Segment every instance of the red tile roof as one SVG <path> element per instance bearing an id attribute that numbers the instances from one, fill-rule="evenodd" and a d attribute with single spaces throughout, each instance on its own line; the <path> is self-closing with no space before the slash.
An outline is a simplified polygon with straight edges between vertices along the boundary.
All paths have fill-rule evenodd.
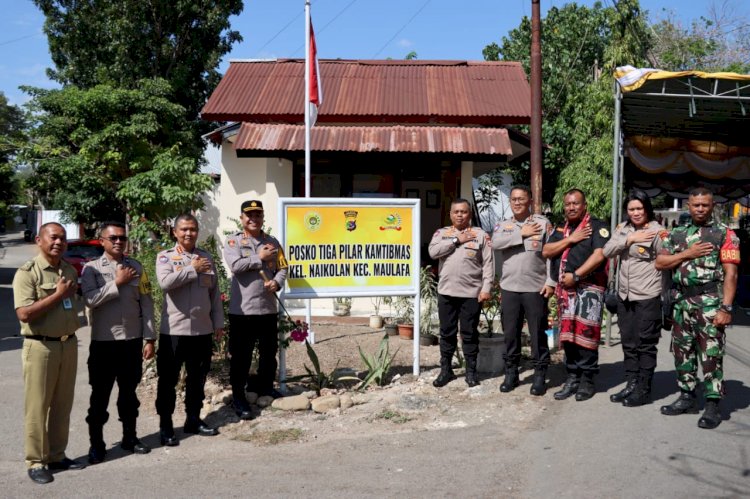
<path id="1" fill-rule="evenodd" d="M 503 128 L 422 126 L 332 126 L 316 125 L 311 130 L 311 150 L 316 151 L 451 153 L 501 155 L 512 155 L 511 145 L 507 130 Z M 304 151 L 304 125 L 288 125 L 243 123 L 234 145 L 236 151 Z"/>
<path id="2" fill-rule="evenodd" d="M 521 65 L 515 62 L 373 60 L 320 60 L 320 67 L 324 98 L 317 122 L 340 123 L 429 123 L 498 125 L 530 123 L 530 88 Z M 302 123 L 304 119 L 304 61 L 298 58 L 272 61 L 234 61 L 202 110 L 203 120 Z"/>

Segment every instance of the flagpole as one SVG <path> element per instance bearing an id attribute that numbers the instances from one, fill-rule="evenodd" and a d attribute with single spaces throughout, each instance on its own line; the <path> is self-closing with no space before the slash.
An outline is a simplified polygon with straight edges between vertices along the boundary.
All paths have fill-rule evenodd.
<path id="1" fill-rule="evenodd" d="M 311 75 L 310 66 L 312 62 L 310 59 L 311 25 L 310 0 L 305 0 L 305 43 L 304 102 L 305 142 L 305 156 L 304 160 L 305 168 L 305 198 L 311 197 L 311 168 L 310 164 L 311 138 L 310 113 L 311 109 L 310 102 L 310 82 Z M 311 299 L 307 299 L 306 304 L 306 321 L 309 327 L 309 340 L 310 344 L 315 344 L 315 334 L 312 325 L 312 304 Z"/>

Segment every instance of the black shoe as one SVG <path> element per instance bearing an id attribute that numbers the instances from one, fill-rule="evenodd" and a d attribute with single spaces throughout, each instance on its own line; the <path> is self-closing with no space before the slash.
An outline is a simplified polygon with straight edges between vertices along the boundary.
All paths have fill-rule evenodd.
<path id="1" fill-rule="evenodd" d="M 78 470 L 84 469 L 86 466 L 85 464 L 65 457 L 61 461 L 50 463 L 48 463 L 48 469 L 51 471 Z"/>
<path id="2" fill-rule="evenodd" d="M 480 382 L 476 373 L 474 372 L 471 373 L 467 372 L 465 378 L 466 384 L 470 387 L 474 387 L 480 385 Z"/>
<path id="3" fill-rule="evenodd" d="M 500 392 L 506 393 L 511 391 L 516 388 L 519 384 L 518 370 L 514 368 L 506 370 L 506 374 L 503 382 L 500 387 Z"/>
<path id="4" fill-rule="evenodd" d="M 556 400 L 563 400 L 568 398 L 577 392 L 580 384 L 580 380 L 577 374 L 569 374 L 561 390 L 553 394 Z"/>
<path id="5" fill-rule="evenodd" d="M 530 394 L 536 396 L 543 396 L 546 392 L 546 373 L 543 371 L 536 371 L 533 378 L 532 385 L 530 388 Z"/>
<path id="6" fill-rule="evenodd" d="M 633 393 L 637 386 L 637 377 L 632 377 L 627 380 L 626 386 L 623 389 L 616 393 L 610 396 L 610 401 L 614 403 L 622 403 L 627 397 Z"/>
<path id="7" fill-rule="evenodd" d="M 97 445 L 95 446 L 91 446 L 89 450 L 88 457 L 88 462 L 92 465 L 99 464 L 104 461 L 107 453 L 105 447 Z"/>
<path id="8" fill-rule="evenodd" d="M 679 396 L 672 404 L 660 407 L 660 410 L 663 415 L 673 416 L 687 413 L 688 414 L 698 414 L 698 408 L 695 393 L 693 392 L 687 392 L 683 391 Z"/>
<path id="9" fill-rule="evenodd" d="M 42 484 L 46 484 L 54 481 L 54 476 L 49 472 L 47 468 L 43 467 L 37 467 L 28 469 L 28 475 L 35 483 Z"/>
<path id="10" fill-rule="evenodd" d="M 185 421 L 183 429 L 184 432 L 190 434 L 197 434 L 203 436 L 214 436 L 218 434 L 218 430 L 207 425 L 204 421 L 199 418 L 190 418 Z"/>
<path id="11" fill-rule="evenodd" d="M 130 437 L 124 437 L 120 445 L 121 449 L 128 451 L 138 454 L 146 454 L 151 452 L 151 448 L 147 445 L 142 443 L 137 437 L 134 436 Z"/>
<path id="12" fill-rule="evenodd" d="M 160 439 L 161 445 L 166 446 L 179 446 L 179 441 L 175 434 L 174 429 L 168 429 L 162 428 L 160 431 Z"/>
<path id="13" fill-rule="evenodd" d="M 585 401 L 591 399 L 595 393 L 595 386 L 593 380 L 584 376 L 580 383 L 575 395 L 575 401 Z"/>
<path id="14" fill-rule="evenodd" d="M 708 399 L 705 405 L 704 412 L 698 422 L 698 427 L 706 429 L 714 429 L 722 422 L 721 414 L 718 406 L 719 400 L 713 399 Z"/>
<path id="15" fill-rule="evenodd" d="M 437 378 L 433 382 L 433 386 L 440 388 L 444 386 L 453 380 L 457 378 L 455 374 L 454 374 L 452 370 L 441 370 L 441 371 Z"/>
<path id="16" fill-rule="evenodd" d="M 249 404 L 245 403 L 244 404 L 240 403 L 233 403 L 233 407 L 236 414 L 241 420 L 251 420 L 255 418 L 249 406 Z"/>

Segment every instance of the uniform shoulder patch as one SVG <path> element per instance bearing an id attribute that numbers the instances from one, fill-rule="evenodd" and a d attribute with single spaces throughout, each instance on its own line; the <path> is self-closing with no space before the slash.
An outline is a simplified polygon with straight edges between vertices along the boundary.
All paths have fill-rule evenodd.
<path id="1" fill-rule="evenodd" d="M 227 245 L 230 247 L 235 247 L 236 243 L 235 239 L 230 237 L 227 241 Z"/>
<path id="2" fill-rule="evenodd" d="M 610 233 L 609 233 L 608 229 L 601 227 L 598 232 L 600 236 L 605 238 L 609 237 Z"/>
<path id="3" fill-rule="evenodd" d="M 659 231 L 658 236 L 660 239 L 665 240 L 667 239 L 669 235 L 669 231 L 666 230 L 666 229 L 662 229 L 664 230 Z"/>

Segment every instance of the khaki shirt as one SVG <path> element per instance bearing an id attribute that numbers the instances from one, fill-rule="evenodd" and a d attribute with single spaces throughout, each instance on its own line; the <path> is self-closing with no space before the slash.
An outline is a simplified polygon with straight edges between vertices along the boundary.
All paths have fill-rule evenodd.
<path id="1" fill-rule="evenodd" d="M 501 252 L 503 259 L 501 289 L 514 292 L 539 292 L 545 284 L 554 286 L 554 281 L 548 278 L 548 261 L 542 257 L 543 240 L 545 235 L 552 228 L 549 220 L 543 216 L 533 214 L 523 221 L 519 221 L 512 217 L 496 224 L 492 238 L 492 248 Z M 521 230 L 524 225 L 538 223 L 542 230 L 538 236 L 529 237 L 524 239 L 521 234 Z"/>
<path id="2" fill-rule="evenodd" d="M 61 261 L 58 267 L 53 267 L 41 253 L 33 259 L 23 264 L 17 271 L 13 280 L 14 309 L 28 306 L 55 293 L 57 284 L 61 276 L 65 277 L 75 283 L 78 277 L 75 269 L 65 261 Z M 66 300 L 62 300 L 40 317 L 28 323 L 20 322 L 22 335 L 26 336 L 39 335 L 51 337 L 60 337 L 73 334 L 79 328 L 79 322 L 77 314 L 79 305 L 76 295 Z M 69 309 L 65 308 L 66 302 L 71 305 Z"/>
<path id="3" fill-rule="evenodd" d="M 156 277 L 159 285 L 164 292 L 160 329 L 161 333 L 170 335 L 193 336 L 211 334 L 216 330 L 224 328 L 224 314 L 215 266 L 210 254 L 196 247 L 193 254 L 187 253 L 177 246 L 175 247 L 158 253 L 156 261 Z M 211 270 L 207 273 L 198 274 L 191 264 L 192 259 L 202 257 L 211 259 Z"/>
<path id="4" fill-rule="evenodd" d="M 224 257 L 233 275 L 231 283 L 231 295 L 229 309 L 229 314 L 244 315 L 260 315 L 277 313 L 277 301 L 273 293 L 266 290 L 263 279 L 260 274 L 261 269 L 268 279 L 274 280 L 281 290 L 285 283 L 288 266 L 281 246 L 277 239 L 263 232 L 256 238 L 244 232 L 238 232 L 228 237 L 224 247 Z M 258 255 L 259 248 L 267 244 L 272 245 L 278 249 L 278 256 L 275 262 L 263 262 Z"/>
<path id="5" fill-rule="evenodd" d="M 635 243 L 628 247 L 626 241 L 629 234 L 635 232 L 635 228 L 630 222 L 624 222 L 617 226 L 611 238 L 603 247 L 604 257 L 611 258 L 620 255 L 620 260 L 618 294 L 623 300 L 636 301 L 654 298 L 661 295 L 663 272 L 656 270 L 654 265 L 656 257 L 661 248 L 661 238 L 657 235 L 651 242 Z M 645 230 L 661 231 L 665 228 L 656 221 L 651 221 L 647 225 Z"/>
<path id="6" fill-rule="evenodd" d="M 141 264 L 128 256 L 123 258 L 122 265 L 134 268 L 138 277 L 119 287 L 115 284 L 116 270 L 121 263 L 110 261 L 105 253 L 99 258 L 87 263 L 84 267 L 81 280 L 81 289 L 85 304 L 92 309 L 91 318 L 91 339 L 95 341 L 110 341 L 143 338 L 147 340 L 156 340 L 154 328 L 154 312 L 149 280 Z"/>
<path id="7" fill-rule="evenodd" d="M 478 297 L 481 292 L 490 293 L 494 276 L 494 259 L 490 237 L 482 229 L 474 227 L 467 229 L 473 232 L 474 238 L 457 247 L 453 244 L 452 239 L 458 235 L 458 231 L 452 227 L 444 227 L 435 232 L 428 247 L 429 255 L 434 259 L 439 259 L 439 273 L 438 292 L 443 295 L 457 297 Z"/>

